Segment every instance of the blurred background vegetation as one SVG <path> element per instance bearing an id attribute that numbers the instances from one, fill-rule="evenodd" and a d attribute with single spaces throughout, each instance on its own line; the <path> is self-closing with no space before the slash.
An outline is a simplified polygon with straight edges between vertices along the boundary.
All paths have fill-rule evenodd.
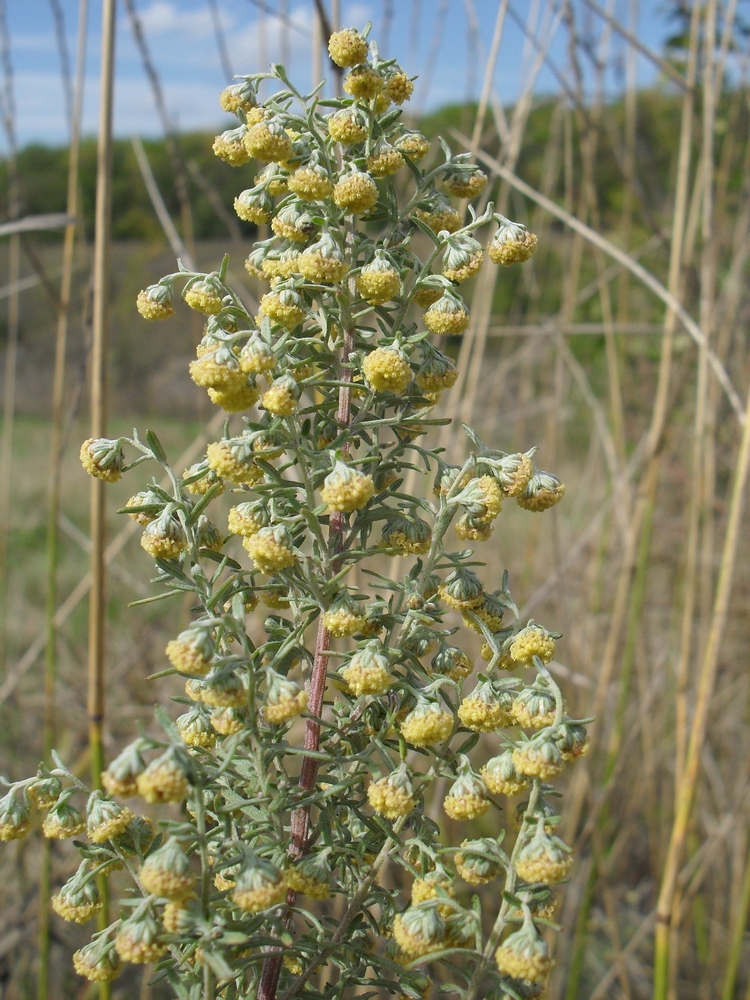
<path id="1" fill-rule="evenodd" d="M 566 501 L 542 520 L 508 506 L 486 551 L 489 565 L 510 570 L 513 593 L 524 613 L 565 634 L 555 664 L 576 717 L 596 714 L 592 751 L 570 776 L 563 834 L 577 858 L 562 904 L 550 999 L 750 999 L 749 717 L 750 591 L 746 516 L 725 544 L 736 484 L 743 486 L 741 425 L 749 379 L 747 270 L 750 252 L 748 39 L 743 1 L 669 3 L 675 32 L 661 52 L 633 32 L 635 3 L 540 1 L 514 10 L 530 40 L 527 89 L 512 107 L 493 97 L 442 108 L 409 123 L 461 150 L 473 148 L 492 181 L 485 196 L 540 235 L 539 251 L 527 266 L 475 279 L 470 332 L 443 345 L 458 361 L 463 378 L 439 406 L 457 428 L 438 432 L 449 458 L 466 448 L 458 420 L 470 422 L 489 443 L 510 451 L 540 445 L 539 462 L 567 481 Z M 3 444 L 0 460 L 0 567 L 5 611 L 0 626 L 0 772 L 16 779 L 34 769 L 44 746 L 48 512 L 54 345 L 60 310 L 61 235 L 44 231 L 20 237 L 19 285 L 0 288 L 0 347 L 5 366 Z M 141 322 L 133 306 L 138 290 L 173 269 L 175 254 L 157 215 L 131 140 L 114 142 L 113 239 L 108 397 L 111 432 L 150 424 L 185 466 L 202 453 L 214 410 L 186 373 L 202 324 L 186 307 L 158 327 Z M 87 767 L 85 689 L 87 636 L 88 482 L 76 459 L 87 425 L 97 140 L 86 138 L 80 146 L 80 208 L 66 356 L 57 574 L 55 725 L 59 752 L 84 775 Z M 131 522 L 113 513 L 144 481 L 136 472 L 108 492 L 107 753 L 111 754 L 151 719 L 151 704 L 178 692 L 172 679 L 145 680 L 164 666 L 163 647 L 188 618 L 188 607 L 127 604 L 147 596 L 150 567 Z M 153 178 L 180 238 L 207 271 L 229 251 L 232 273 L 250 302 L 263 292 L 240 265 L 258 233 L 232 213 L 234 195 L 253 181 L 254 164 L 235 171 L 210 152 L 214 133 L 182 133 L 142 143 Z M 0 851 L 0 998 L 35 996 L 38 964 L 40 840 L 35 838 Z M 0 162 L 0 217 L 66 212 L 70 149 L 33 145 Z M 55 997 L 85 996 L 68 960 L 87 932 L 54 918 L 49 946 Z M 605 100 L 596 83 L 615 42 L 626 65 L 645 59 L 658 71 L 654 86 L 637 88 L 631 72 L 621 93 Z M 700 766 L 671 891 L 665 900 L 665 862 L 674 854 L 676 798 L 689 773 L 691 735 Z M 568 65 L 556 64 L 559 92 L 538 92 L 532 67 L 548 58 L 550 22 L 565 36 Z M 660 889 L 671 920 L 664 992 L 654 983 L 656 914 Z M 510 3 L 464 4 L 488 42 Z M 114 997 L 162 996 L 131 972 L 114 985 Z M 74 854 L 65 842 L 52 847 L 52 886 L 70 874 Z M 12 273 L 8 239 L 0 243 L 0 274 Z M 668 289 L 684 311 L 681 320 L 658 290 Z M 376 30 L 389 5 L 369 4 Z M 714 375 L 718 369 L 735 393 L 734 406 Z M 586 63 L 595 86 L 584 86 L 580 64 Z M 259 4 L 269 18 L 279 5 Z"/>

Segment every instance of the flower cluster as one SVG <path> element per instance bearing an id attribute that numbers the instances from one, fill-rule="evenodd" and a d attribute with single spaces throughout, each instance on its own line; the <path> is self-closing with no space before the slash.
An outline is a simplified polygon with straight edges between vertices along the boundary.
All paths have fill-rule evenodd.
<path id="1" fill-rule="evenodd" d="M 122 898 L 118 918 L 74 956 L 75 969 L 93 982 L 114 978 L 122 963 L 158 962 L 181 996 L 197 996 L 208 979 L 228 995 L 315 997 L 320 968 L 333 961 L 342 991 L 366 989 L 373 976 L 391 993 L 418 997 L 425 987 L 420 962 L 443 961 L 465 996 L 531 996 L 552 965 L 540 929 L 555 885 L 568 874 L 570 852 L 555 835 L 549 782 L 587 749 L 584 722 L 570 719 L 549 665 L 559 635 L 521 619 L 506 582 L 479 575 L 473 545 L 486 541 L 511 500 L 525 510 L 544 511 L 563 498 L 564 484 L 532 463 L 534 451 L 506 453 L 486 446 L 470 429 L 470 455 L 459 468 L 418 437 L 428 432 L 438 396 L 458 379 L 450 340 L 436 347 L 428 335 L 461 336 L 471 323 L 463 287 L 488 260 L 505 265 L 529 258 L 537 238 L 486 207 L 462 216 L 461 200 L 481 197 L 490 181 L 468 156 L 449 151 L 423 169 L 428 140 L 403 124 L 400 108 L 414 84 L 394 61 L 382 59 L 365 32 L 345 28 L 330 37 L 330 56 L 344 71 L 342 100 L 322 102 L 295 89 L 279 66 L 270 75 L 282 89 L 260 104 L 257 85 L 270 74 L 245 76 L 222 93 L 221 104 L 239 123 L 216 139 L 214 152 L 249 176 L 234 205 L 241 220 L 270 225 L 273 236 L 255 245 L 245 265 L 263 289 L 253 316 L 226 280 L 227 264 L 208 274 L 178 270 L 139 294 L 137 308 L 149 321 L 169 318 L 177 298 L 206 317 L 190 376 L 227 415 L 225 435 L 180 477 L 156 437 L 85 442 L 81 455 L 86 471 L 109 482 L 148 459 L 161 466 L 169 485 L 153 480 L 123 510 L 139 523 L 164 596 L 190 593 L 194 619 L 165 646 L 165 664 L 186 686 L 174 700 L 186 710 L 175 720 L 160 708 L 161 737 L 141 736 L 113 759 L 102 776 L 102 791 L 88 792 L 61 764 L 11 788 L 0 802 L 0 840 L 27 834 L 33 807 L 46 809 L 45 836 L 89 836 L 84 864 L 54 899 L 64 918 L 83 921 L 101 908 L 94 877 L 123 865 L 134 876 L 137 895 Z M 500 799 L 521 794 L 520 827 L 510 854 L 498 838 L 476 837 L 471 823 L 502 808 Z M 501 905 L 486 941 L 466 888 L 504 879 Z M 407 906 L 377 880 L 385 861 L 401 866 L 415 883 Z M 149 804 L 174 804 L 157 841 L 147 820 L 117 800 L 137 797 Z M 432 498 L 403 492 L 404 473 L 418 463 L 435 476 Z M 437 781 L 443 789 L 444 836 L 424 808 Z M 380 575 L 384 554 L 403 559 L 395 580 Z M 475 675 L 474 632 L 480 637 L 485 665 Z M 345 907 L 316 909 L 315 900 L 343 896 Z M 224 492 L 233 494 L 228 517 L 218 514 Z"/>

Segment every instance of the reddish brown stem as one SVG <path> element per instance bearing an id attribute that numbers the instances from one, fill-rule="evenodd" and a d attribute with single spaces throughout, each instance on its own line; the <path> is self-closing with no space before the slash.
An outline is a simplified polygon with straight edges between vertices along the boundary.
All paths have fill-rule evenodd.
<path id="1" fill-rule="evenodd" d="M 311 717 L 306 720 L 304 746 L 306 750 L 318 751 L 320 743 L 320 718 L 325 690 L 331 634 L 320 618 L 318 628 L 313 668 L 308 690 L 308 711 Z M 295 860 L 307 854 L 310 838 L 310 806 L 302 806 L 294 811 L 291 815 L 289 856 Z M 265 960 L 256 1000 L 275 1000 L 282 963 L 282 954 L 274 953 Z M 329 550 L 333 556 L 331 567 L 334 574 L 339 571 L 346 516 L 340 512 L 332 512 L 329 519 Z M 318 769 L 318 759 L 305 755 L 301 767 L 299 787 L 303 793 L 311 791 L 314 787 Z M 351 419 L 351 392 L 348 384 L 340 386 L 337 419 L 340 429 L 348 427 Z M 352 373 L 347 363 L 354 346 L 354 333 L 348 329 L 344 335 L 340 381 L 351 383 Z M 287 897 L 288 906 L 294 906 L 297 894 L 291 889 Z M 344 457 L 348 457 L 348 444 L 344 443 L 341 450 Z M 285 922 L 290 923 L 290 914 Z"/>

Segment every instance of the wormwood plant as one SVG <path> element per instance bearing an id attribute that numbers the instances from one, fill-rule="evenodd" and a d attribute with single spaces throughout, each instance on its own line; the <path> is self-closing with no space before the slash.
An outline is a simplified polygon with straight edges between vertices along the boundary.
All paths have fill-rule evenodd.
<path id="1" fill-rule="evenodd" d="M 457 380 L 455 365 L 428 337 L 463 334 L 470 320 L 459 286 L 479 270 L 485 253 L 476 235 L 492 226 L 488 254 L 494 264 L 521 263 L 533 253 L 537 237 L 492 211 L 463 213 L 456 205 L 481 195 L 488 178 L 467 158 L 442 145 L 443 162 L 422 171 L 428 141 L 403 126 L 399 107 L 412 93 L 413 82 L 355 29 L 331 37 L 331 58 L 346 69 L 343 101 L 298 93 L 281 67 L 242 79 L 222 93 L 222 105 L 241 121 L 215 141 L 215 153 L 238 167 L 256 158 L 266 164 L 234 202 L 240 218 L 271 226 L 274 236 L 253 248 L 246 268 L 270 286 L 254 319 L 226 279 L 226 263 L 210 274 L 179 270 L 138 294 L 138 309 L 149 320 L 171 315 L 176 285 L 185 303 L 208 317 L 190 375 L 228 415 L 222 438 L 208 445 L 205 458 L 179 476 L 155 436 L 85 441 L 80 458 L 90 474 L 110 482 L 147 459 L 161 466 L 169 486 L 152 481 L 123 511 L 143 525 L 142 547 L 155 559 L 158 598 L 190 594 L 193 620 L 165 649 L 171 672 L 187 678 L 180 717 L 156 709 L 162 733 L 137 737 L 109 765 L 92 791 L 60 763 L 12 785 L 0 804 L 0 840 L 21 837 L 31 828 L 31 805 L 46 810 L 42 832 L 56 838 L 80 836 L 81 866 L 51 901 L 62 918 L 83 923 L 103 908 L 96 877 L 124 870 L 130 888 L 118 891 L 117 917 L 73 957 L 76 971 L 94 982 L 114 979 L 124 963 L 153 963 L 179 999 L 428 997 L 433 975 L 444 992 L 464 998 L 539 997 L 552 964 L 545 929 L 553 928 L 554 890 L 572 864 L 569 850 L 555 835 L 558 796 L 550 782 L 587 748 L 585 727 L 567 717 L 561 692 L 547 668 L 558 637 L 534 622 L 522 623 L 506 582 L 474 555 L 511 497 L 525 510 L 541 511 L 560 501 L 565 488 L 554 475 L 533 468 L 532 452 L 509 454 L 487 447 L 468 427 L 468 456 L 461 467 L 446 464 L 439 448 L 422 445 L 438 395 Z M 179 804 L 157 827 L 119 800 Z M 407 469 L 435 479 L 431 498 L 403 491 Z M 233 495 L 226 533 L 208 516 L 225 490 Z M 263 78 L 283 88 L 261 105 L 256 95 Z M 478 634 L 485 666 L 475 676 L 472 633 Z M 395 579 L 383 574 L 385 557 L 401 556 Z M 503 890 L 472 896 L 472 889 L 498 880 Z M 409 902 L 388 886 L 410 882 Z"/>

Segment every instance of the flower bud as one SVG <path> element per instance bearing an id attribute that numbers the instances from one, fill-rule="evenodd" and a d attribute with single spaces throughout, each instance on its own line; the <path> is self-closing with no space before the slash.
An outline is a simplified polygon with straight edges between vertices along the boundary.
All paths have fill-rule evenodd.
<path id="1" fill-rule="evenodd" d="M 490 808 L 490 802 L 487 796 L 487 789 L 480 777 L 473 772 L 469 760 L 465 755 L 460 755 L 459 776 L 452 786 L 448 795 L 442 803 L 447 815 L 456 820 L 468 820 L 476 818 L 484 814 Z"/>
<path id="2" fill-rule="evenodd" d="M 417 906 L 411 906 L 402 914 L 397 915 L 394 921 L 393 930 L 394 939 L 408 961 L 412 961 L 440 948 L 444 939 L 446 931 L 445 922 L 434 905 L 423 903 Z"/>
<path id="3" fill-rule="evenodd" d="M 329 38 L 328 45 L 328 50 L 331 58 L 336 65 L 343 68 L 353 66 L 366 61 L 368 53 L 368 43 L 364 36 L 354 28 L 346 28 L 332 33 Z"/>
<path id="4" fill-rule="evenodd" d="M 145 964 L 157 961 L 167 950 L 167 945 L 159 941 L 160 925 L 149 908 L 142 912 L 138 910 L 129 918 L 122 922 L 114 940 L 114 947 L 122 960 L 134 964 Z"/>
<path id="5" fill-rule="evenodd" d="M 454 720 L 452 713 L 444 710 L 438 702 L 420 696 L 415 707 L 406 717 L 401 724 L 400 731 L 405 740 L 415 746 L 421 747 L 433 745 L 447 740 L 453 732 Z"/>
<path id="6" fill-rule="evenodd" d="M 260 310 L 274 322 L 288 330 L 292 330 L 303 322 L 306 316 L 305 303 L 299 294 L 291 289 L 285 289 L 266 294 L 261 298 Z"/>
<path id="7" fill-rule="evenodd" d="M 145 769 L 146 765 L 142 755 L 143 744 L 142 740 L 137 740 L 122 750 L 101 775 L 101 780 L 103 787 L 108 794 L 127 798 L 137 794 L 137 778 Z"/>
<path id="8" fill-rule="evenodd" d="M 429 142 L 423 134 L 417 131 L 407 131 L 396 140 L 394 144 L 399 151 L 408 156 L 411 160 L 416 162 L 420 160 L 429 152 L 430 146 Z"/>
<path id="9" fill-rule="evenodd" d="M 77 923 L 83 923 L 102 910 L 102 903 L 94 877 L 88 874 L 89 862 L 83 861 L 77 871 L 51 900 L 52 907 L 57 914 L 67 921 Z"/>
<path id="10" fill-rule="evenodd" d="M 446 291 L 440 298 L 428 308 L 424 315 L 424 323 L 431 332 L 442 335 L 458 335 L 463 333 L 469 325 L 469 313 L 463 301 L 453 293 Z"/>
<path id="11" fill-rule="evenodd" d="M 228 532 L 245 537 L 250 537 L 268 524 L 268 516 L 263 506 L 253 502 L 243 502 L 231 508 L 228 514 Z"/>
<path id="12" fill-rule="evenodd" d="M 216 734 L 211 725 L 208 713 L 202 705 L 197 705 L 188 712 L 178 717 L 175 724 L 185 744 L 192 747 L 199 747 L 205 749 L 211 749 L 216 743 Z"/>
<path id="13" fill-rule="evenodd" d="M 251 158 L 244 141 L 247 129 L 244 124 L 238 127 L 228 130 L 215 137 L 212 147 L 214 154 L 225 162 L 232 166 L 240 166 L 248 162 Z"/>
<path id="14" fill-rule="evenodd" d="M 531 621 L 528 625 L 517 634 L 509 649 L 510 655 L 515 662 L 525 667 L 533 666 L 534 657 L 539 657 L 545 665 L 552 660 L 555 650 L 555 641 L 552 635 L 540 626 Z"/>
<path id="15" fill-rule="evenodd" d="M 458 715 L 463 725 L 477 732 L 491 732 L 497 729 L 510 724 L 509 710 L 513 702 L 513 696 L 510 690 L 500 688 L 495 682 L 486 681 L 477 685 L 473 692 L 463 699 L 458 709 Z"/>
<path id="16" fill-rule="evenodd" d="M 517 453 L 496 458 L 485 455 L 478 456 L 478 465 L 487 469 L 490 474 L 496 479 L 504 495 L 510 497 L 516 497 L 522 493 L 534 473 L 531 457 L 532 453 Z"/>
<path id="17" fill-rule="evenodd" d="M 103 481 L 112 483 L 118 481 L 121 477 L 124 465 L 124 455 L 119 441 L 102 438 L 97 439 L 87 439 L 82 445 L 80 451 L 80 459 L 84 468 L 90 475 Z"/>
<path id="18" fill-rule="evenodd" d="M 293 378 L 289 375 L 284 375 L 274 380 L 271 386 L 262 397 L 261 404 L 267 411 L 275 416 L 290 416 L 296 412 L 298 406 L 299 390 Z"/>
<path id="19" fill-rule="evenodd" d="M 306 210 L 297 203 L 293 202 L 281 208 L 271 222 L 271 227 L 273 231 L 279 238 L 299 243 L 306 243 L 315 233 L 317 228 L 312 218 Z"/>
<path id="20" fill-rule="evenodd" d="M 296 892 L 301 893 L 314 900 L 327 899 L 331 894 L 331 887 L 330 882 L 332 861 L 330 855 L 330 849 L 324 849 L 307 855 L 285 869 L 285 880 L 288 888 Z"/>
<path id="21" fill-rule="evenodd" d="M 367 168 L 370 174 L 377 178 L 383 178 L 395 174 L 404 164 L 404 159 L 401 152 L 385 140 L 382 140 L 376 144 L 374 149 L 367 159 Z"/>
<path id="22" fill-rule="evenodd" d="M 78 809 L 71 805 L 67 799 L 61 799 L 52 807 L 45 817 L 42 827 L 42 832 L 47 839 L 66 839 L 81 834 L 86 828 L 86 820 Z"/>
<path id="23" fill-rule="evenodd" d="M 397 296 L 400 292 L 401 284 L 398 272 L 388 260 L 379 251 L 373 260 L 362 269 L 357 279 L 357 286 L 361 295 L 370 305 L 380 305 Z"/>
<path id="24" fill-rule="evenodd" d="M 137 786 L 138 794 L 150 803 L 182 802 L 186 797 L 190 788 L 186 768 L 172 748 L 154 760 L 149 765 L 137 778 Z"/>
<path id="25" fill-rule="evenodd" d="M 121 835 L 133 819 L 133 814 L 131 810 L 108 798 L 99 790 L 94 790 L 90 794 L 87 805 L 87 832 L 89 839 L 96 843 L 104 843 Z"/>
<path id="26" fill-rule="evenodd" d="M 537 827 L 532 837 L 523 844 L 517 858 L 516 865 L 517 874 L 528 883 L 556 884 L 567 876 L 573 861 L 569 848 L 558 838 L 547 834 L 544 827 L 544 818 L 540 817 L 537 822 Z"/>
<path id="27" fill-rule="evenodd" d="M 520 774 L 515 765 L 512 750 L 507 750 L 499 755 L 489 760 L 481 770 L 481 775 L 490 793 L 494 795 L 501 795 L 512 796 L 517 794 L 528 786 L 529 780 L 525 774 Z"/>
<path id="28" fill-rule="evenodd" d="M 505 219 L 500 225 L 489 247 L 489 256 L 493 263 L 509 266 L 515 263 L 522 263 L 529 259 L 535 251 L 539 240 L 536 235 L 528 231 L 522 224 L 509 222 Z"/>
<path id="29" fill-rule="evenodd" d="M 452 197 L 473 199 L 483 192 L 488 182 L 487 175 L 477 167 L 472 167 L 460 169 L 454 168 L 447 171 L 442 181 L 443 190 Z"/>
<path id="30" fill-rule="evenodd" d="M 254 463 L 254 454 L 251 441 L 245 437 L 225 439 L 209 444 L 207 448 L 207 458 L 210 468 L 219 476 L 236 485 L 253 485 L 263 478 L 262 470 Z"/>
<path id="31" fill-rule="evenodd" d="M 548 509 L 560 502 L 564 495 L 566 487 L 557 477 L 550 473 L 542 472 L 535 472 L 522 491 L 516 498 L 518 505 L 527 510 L 538 512 Z"/>
<path id="32" fill-rule="evenodd" d="M 141 545 L 154 559 L 176 559 L 187 547 L 187 540 L 180 522 L 167 507 L 159 517 L 147 525 L 141 539 Z"/>
<path id="33" fill-rule="evenodd" d="M 236 672 L 216 669 L 204 679 L 201 695 L 201 700 L 206 704 L 212 707 L 244 707 L 247 703 L 247 689 L 242 679 Z"/>
<path id="34" fill-rule="evenodd" d="M 343 678 L 351 692 L 357 697 L 365 695 L 383 695 L 393 684 L 395 679 L 390 672 L 387 656 L 383 653 L 380 641 L 376 639 L 369 643 L 363 648 L 356 651 L 346 665 L 339 670 L 339 674 Z"/>
<path id="35" fill-rule="evenodd" d="M 286 899 L 287 888 L 286 883 L 281 873 L 274 865 L 254 856 L 246 864 L 237 877 L 234 890 L 231 895 L 232 901 L 241 909 L 249 913 L 255 913 L 282 903 Z"/>
<path id="36" fill-rule="evenodd" d="M 121 971 L 120 960 L 110 936 L 110 929 L 108 928 L 93 937 L 91 942 L 73 954 L 73 964 L 76 972 L 83 977 L 93 982 L 108 982 L 114 980 Z"/>
<path id="37" fill-rule="evenodd" d="M 432 669 L 437 672 L 445 674 L 453 680 L 458 681 L 470 676 L 474 668 L 474 664 L 468 655 L 458 648 L 451 646 L 443 646 L 431 662 Z"/>
<path id="38" fill-rule="evenodd" d="M 244 710 L 240 708 L 230 707 L 214 709 L 211 714 L 211 725 L 216 732 L 223 736 L 233 735 L 244 730 L 249 728 L 249 720 Z"/>
<path id="39" fill-rule="evenodd" d="M 368 137 L 369 131 L 366 118 L 359 109 L 352 107 L 340 109 L 329 118 L 327 125 L 329 134 L 333 140 L 347 146 L 362 142 Z"/>
<path id="40" fill-rule="evenodd" d="M 543 678 L 539 678 L 533 687 L 525 689 L 517 693 L 510 710 L 510 714 L 517 725 L 526 728 L 542 729 L 553 724 L 556 710 L 556 700 Z"/>
<path id="41" fill-rule="evenodd" d="M 271 347 L 262 340 L 257 334 L 253 335 L 244 346 L 239 357 L 240 366 L 243 372 L 261 374 L 273 369 L 276 364 L 276 358 Z"/>
<path id="42" fill-rule="evenodd" d="M 369 174 L 358 169 L 353 168 L 338 180 L 333 189 L 333 199 L 336 205 L 347 213 L 359 215 L 365 213 L 376 205 L 378 198 L 378 191 L 377 186 Z"/>
<path id="43" fill-rule="evenodd" d="M 321 497 L 331 510 L 349 513 L 362 508 L 367 504 L 374 494 L 374 484 L 371 476 L 362 473 L 340 461 L 336 460 L 333 471 L 326 476 L 321 492 Z"/>
<path id="44" fill-rule="evenodd" d="M 558 729 L 555 739 L 564 761 L 571 761 L 587 754 L 589 747 L 589 737 L 584 725 L 565 718 Z"/>
<path id="45" fill-rule="evenodd" d="M 174 314 L 174 310 L 172 297 L 173 291 L 171 282 L 160 282 L 146 288 L 138 293 L 136 303 L 138 311 L 146 320 L 164 320 Z"/>
<path id="46" fill-rule="evenodd" d="M 395 819 L 399 817 L 408 815 L 415 807 L 417 803 L 407 766 L 403 762 L 397 769 L 385 777 L 371 783 L 367 792 L 368 800 L 374 811 L 388 819 Z"/>
<path id="47" fill-rule="evenodd" d="M 560 775 L 564 768 L 564 763 L 557 745 L 549 737 L 537 738 L 525 743 L 513 751 L 513 762 L 518 772 L 523 775 L 540 778 L 543 782 Z"/>
<path id="48" fill-rule="evenodd" d="M 458 494 L 454 495 L 454 500 L 463 506 L 474 520 L 480 524 L 487 524 L 491 522 L 499 515 L 502 505 L 502 492 L 495 479 L 490 476 L 483 476 L 471 480 Z"/>
<path id="49" fill-rule="evenodd" d="M 263 187 L 255 187 L 241 192 L 234 200 L 234 208 L 237 215 L 241 220 L 259 225 L 265 224 L 269 221 L 273 208 L 273 203 L 269 195 Z"/>
<path id="50" fill-rule="evenodd" d="M 223 308 L 222 290 L 217 280 L 207 277 L 195 280 L 187 285 L 183 293 L 183 298 L 186 304 L 191 308 L 206 315 L 217 315 Z"/>
<path id="51" fill-rule="evenodd" d="M 330 176 L 323 166 L 316 160 L 311 159 L 308 163 L 294 171 L 289 178 L 288 185 L 289 190 L 303 200 L 311 202 L 321 201 L 328 197 L 331 193 L 333 186 Z"/>
<path id="52" fill-rule="evenodd" d="M 332 238 L 328 233 L 324 233 L 319 240 L 304 251 L 297 260 L 297 267 L 299 271 L 307 281 L 315 283 L 336 283 L 342 280 L 348 272 L 348 266 L 340 250 Z"/>
<path id="53" fill-rule="evenodd" d="M 545 981 L 554 963 L 550 959 L 547 945 L 529 917 L 525 917 L 522 928 L 509 936 L 496 952 L 496 960 L 499 971 L 515 978 L 536 983 Z"/>
<path id="54" fill-rule="evenodd" d="M 176 639 L 170 640 L 165 649 L 165 653 L 172 666 L 182 674 L 196 676 L 205 676 L 209 671 L 213 662 L 214 650 L 214 645 L 211 628 L 196 626 L 192 626 L 180 633 Z"/>
<path id="55" fill-rule="evenodd" d="M 174 838 L 169 838 L 164 844 L 146 858 L 139 872 L 139 881 L 146 892 L 171 900 L 180 900 L 192 893 L 195 880 L 191 871 L 190 860 Z"/>
<path id="56" fill-rule="evenodd" d="M 62 791 L 62 782 L 54 776 L 40 777 L 26 787 L 26 797 L 40 809 L 48 809 L 56 803 Z"/>
<path id="57" fill-rule="evenodd" d="M 432 530 L 429 524 L 414 514 L 410 516 L 394 512 L 386 522 L 382 530 L 382 546 L 389 548 L 393 548 L 404 554 L 424 554 L 430 551 L 432 540 Z"/>
<path id="58" fill-rule="evenodd" d="M 345 92 L 356 99 L 367 101 L 375 99 L 385 87 L 385 81 L 381 74 L 366 63 L 361 63 L 353 68 L 343 79 L 343 88 Z"/>
<path id="59" fill-rule="evenodd" d="M 330 607 L 323 615 L 323 623 L 333 636 L 341 638 L 355 634 L 361 631 L 365 624 L 365 617 L 357 603 L 344 591 L 334 601 Z"/>
<path id="60" fill-rule="evenodd" d="M 467 882 L 472 885 L 480 885 L 489 883 L 500 875 L 507 864 L 507 859 L 496 841 L 490 837 L 461 842 L 461 852 L 455 855 L 455 863 L 458 874 Z"/>
<path id="61" fill-rule="evenodd" d="M 272 117 L 254 125 L 245 132 L 244 142 L 249 155 L 264 162 L 284 162 L 289 159 L 293 152 L 292 142 L 280 121 Z"/>
<path id="62" fill-rule="evenodd" d="M 458 610 L 473 609 L 480 606 L 483 602 L 484 598 L 482 583 L 474 572 L 468 569 L 461 567 L 447 574 L 444 582 L 439 589 L 439 595 L 443 601 Z"/>
<path id="63" fill-rule="evenodd" d="M 473 237 L 466 235 L 448 239 L 446 249 L 443 256 L 443 262 L 442 274 L 450 281 L 458 283 L 467 280 L 476 274 L 481 268 L 483 260 L 483 251 L 481 245 Z"/>
<path id="64" fill-rule="evenodd" d="M 369 353 L 365 358 L 362 364 L 362 370 L 369 385 L 377 392 L 392 392 L 398 394 L 402 393 L 412 380 L 412 371 L 407 358 L 403 351 L 396 345 L 386 347 L 379 347 Z"/>
<path id="65" fill-rule="evenodd" d="M 31 828 L 31 817 L 28 807 L 22 797 L 18 796 L 13 788 L 0 800 L 0 842 L 7 842 L 11 840 L 23 838 Z"/>
<path id="66" fill-rule="evenodd" d="M 267 689 L 264 710 L 264 715 L 267 722 L 276 725 L 280 725 L 287 721 L 300 715 L 306 710 L 308 698 L 307 692 L 300 689 L 299 685 L 273 670 L 268 670 L 266 674 L 267 680 Z"/>
<path id="67" fill-rule="evenodd" d="M 243 538 L 243 546 L 253 560 L 258 571 L 268 575 L 272 575 L 280 570 L 293 566 L 297 558 L 295 553 L 293 540 L 287 528 L 282 525 L 262 527 L 255 535 Z"/>

